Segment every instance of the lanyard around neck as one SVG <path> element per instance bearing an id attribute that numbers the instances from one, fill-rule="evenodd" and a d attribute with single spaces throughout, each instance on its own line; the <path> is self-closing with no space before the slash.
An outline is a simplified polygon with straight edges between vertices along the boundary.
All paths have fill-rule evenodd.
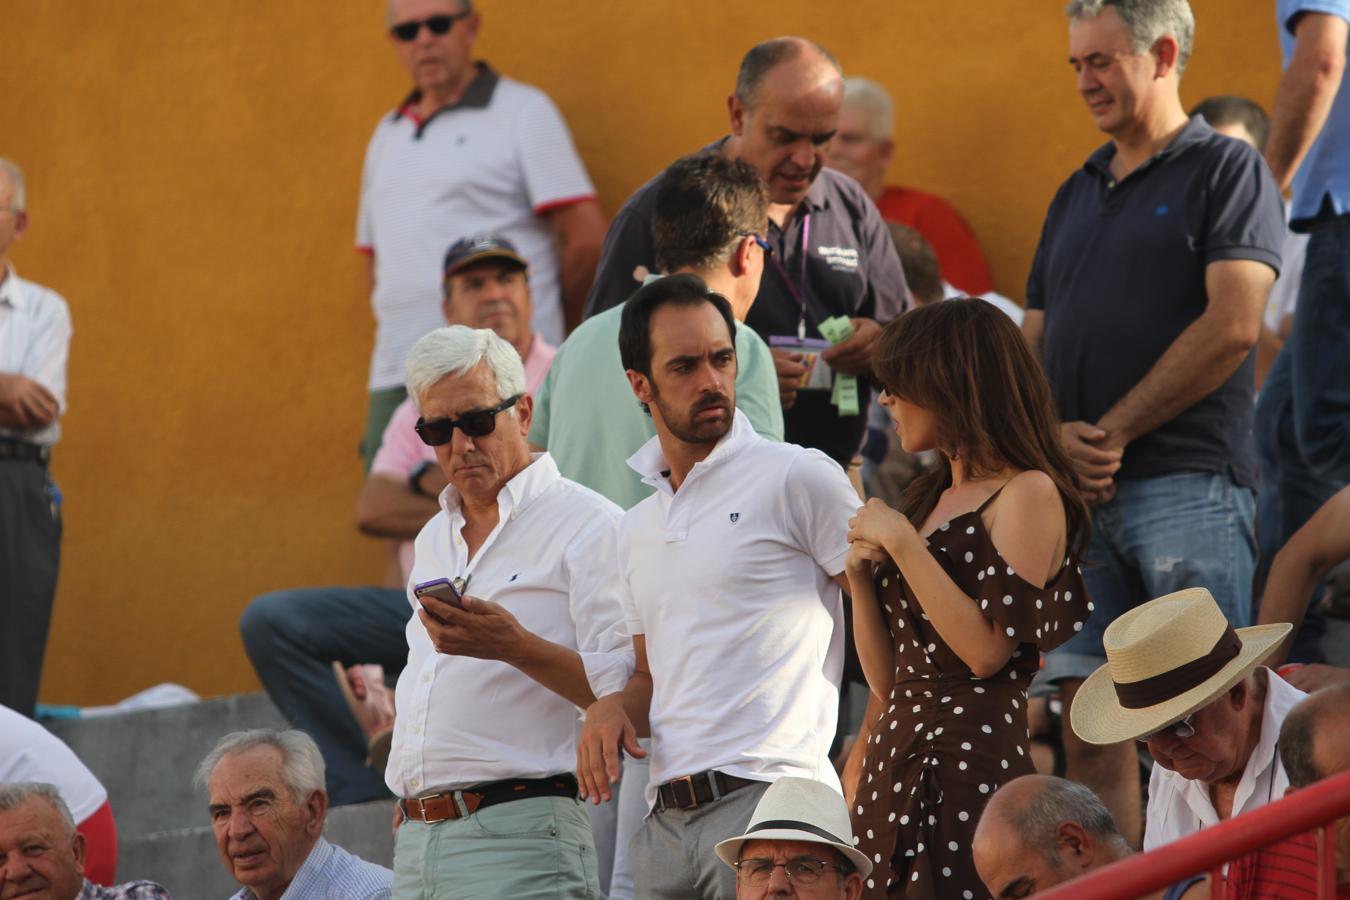
<path id="1" fill-rule="evenodd" d="M 810 213 L 805 213 L 802 219 L 802 232 L 799 270 L 800 277 L 797 282 L 789 275 L 781 259 L 776 255 L 770 257 L 771 261 L 793 298 L 799 306 L 798 338 L 803 341 L 806 336 L 806 305 L 807 263 L 810 221 Z"/>

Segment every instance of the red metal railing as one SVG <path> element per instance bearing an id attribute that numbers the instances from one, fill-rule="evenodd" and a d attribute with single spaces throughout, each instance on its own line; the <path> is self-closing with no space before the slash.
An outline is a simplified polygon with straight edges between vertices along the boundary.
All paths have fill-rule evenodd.
<path id="1" fill-rule="evenodd" d="M 1158 891 L 1195 874 L 1211 870 L 1211 900 L 1224 897 L 1223 877 L 1215 877 L 1224 863 L 1294 835 L 1320 828 L 1318 885 L 1320 899 L 1331 900 L 1336 896 L 1335 834 L 1333 824 L 1337 819 L 1350 814 L 1350 771 L 1313 784 L 1275 802 L 1175 842 L 1113 864 L 1039 895 L 1047 900 L 1129 900 Z"/>

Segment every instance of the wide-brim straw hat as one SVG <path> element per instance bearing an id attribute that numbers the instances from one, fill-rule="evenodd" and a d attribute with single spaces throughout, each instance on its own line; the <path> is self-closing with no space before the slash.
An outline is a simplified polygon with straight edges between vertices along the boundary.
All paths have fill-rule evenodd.
<path id="1" fill-rule="evenodd" d="M 830 846 L 846 856 L 864 879 L 871 873 L 874 864 L 854 846 L 847 806 L 842 796 L 829 785 L 811 779 L 791 776 L 781 778 L 771 784 L 759 801 L 745 834 L 719 842 L 715 847 L 716 854 L 725 863 L 734 867 L 744 843 L 753 840 L 802 841 Z"/>
<path id="2" fill-rule="evenodd" d="M 1087 743 L 1105 745 L 1143 738 L 1179 721 L 1223 695 L 1255 669 L 1293 628 L 1288 622 L 1233 629 L 1207 588 L 1190 588 L 1152 600 L 1120 616 L 1108 626 L 1102 638 L 1108 662 L 1087 678 L 1075 696 L 1069 718 L 1074 732 Z"/>

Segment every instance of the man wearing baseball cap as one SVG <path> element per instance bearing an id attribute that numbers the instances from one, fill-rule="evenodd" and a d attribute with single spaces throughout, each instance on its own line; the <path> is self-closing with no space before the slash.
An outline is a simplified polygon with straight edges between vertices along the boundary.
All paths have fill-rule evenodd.
<path id="1" fill-rule="evenodd" d="M 1085 742 L 1101 746 L 1134 740 L 1145 744 L 1154 761 L 1149 787 L 1144 849 L 1151 850 L 1282 797 L 1289 781 L 1276 749 L 1282 721 L 1291 709 L 1306 695 L 1260 664 L 1292 629 L 1288 622 L 1233 629 L 1207 588 L 1190 588 L 1152 600 L 1112 621 L 1103 638 L 1108 663 L 1094 672 L 1078 691 L 1069 715 L 1074 732 Z"/>
<path id="2" fill-rule="evenodd" d="M 356 527 L 368 536 L 386 538 L 397 546 L 397 562 L 383 586 L 331 586 L 274 591 L 253 599 L 240 619 L 240 630 L 248 655 L 271 698 L 291 724 L 310 735 L 320 747 L 327 767 L 327 789 L 334 807 L 389 796 L 381 774 L 393 722 L 393 703 L 384 685 L 384 673 L 401 671 L 408 653 L 404 632 L 409 616 L 405 587 L 413 559 L 413 538 L 439 510 L 438 497 L 447 484 L 432 447 L 421 442 L 413 429 L 419 414 L 410 398 L 394 409 L 356 503 Z M 557 350 L 531 329 L 532 301 L 526 261 L 512 242 L 492 232 L 457 240 L 444 254 L 442 313 L 447 324 L 490 329 L 513 346 L 522 358 L 528 390 L 533 393 L 543 380 Z M 329 669 L 335 659 L 348 667 L 338 681 Z"/>
<path id="3" fill-rule="evenodd" d="M 821 898 L 825 900 L 854 900 L 862 893 L 864 881 L 872 875 L 873 863 L 855 847 L 847 808 L 842 796 L 832 787 L 811 779 L 787 775 L 773 783 L 760 799 L 745 834 L 719 842 L 714 849 L 719 858 L 737 871 L 737 900 L 768 898 Z"/>

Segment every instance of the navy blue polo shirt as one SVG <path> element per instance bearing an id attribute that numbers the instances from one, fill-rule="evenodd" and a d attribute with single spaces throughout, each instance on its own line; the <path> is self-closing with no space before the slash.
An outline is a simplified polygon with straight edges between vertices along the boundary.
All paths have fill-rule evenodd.
<path id="1" fill-rule="evenodd" d="M 770 222 L 766 236 L 783 268 L 767 264 L 757 296 L 745 323 L 764 338 L 797 335 L 802 308 L 797 296 L 805 301 L 805 334 L 819 339 L 818 322 L 837 315 L 871 318 L 884 325 L 905 310 L 908 293 L 899 258 L 888 230 L 873 202 L 853 179 L 828 168 L 822 170 L 782 230 Z M 636 191 L 611 223 L 584 314 L 588 317 L 623 302 L 640 286 L 642 274 L 656 269 L 652 225 L 659 174 Z M 858 451 L 865 430 L 870 389 L 865 379 L 860 381 L 860 414 L 841 417 L 830 403 L 828 390 L 800 391 L 793 407 L 784 411 L 785 441 L 819 449 L 845 466 Z M 720 151 L 721 140 L 701 152 Z"/>
<path id="2" fill-rule="evenodd" d="M 1245 143 L 1218 134 L 1197 115 L 1167 147 L 1116 184 L 1109 167 L 1116 151 L 1113 143 L 1100 147 L 1060 188 L 1049 209 L 1028 282 L 1027 308 L 1044 311 L 1044 364 L 1062 420 L 1096 422 L 1148 373 L 1171 344 L 1208 306 L 1204 269 L 1217 260 L 1249 259 L 1265 263 L 1278 272 L 1285 225 L 1280 194 L 1261 156 Z M 1147 478 L 1183 471 L 1224 472 L 1245 486 L 1256 482 L 1252 432 L 1254 352 L 1219 388 L 1170 421 L 1127 446 L 1117 479 Z"/>

